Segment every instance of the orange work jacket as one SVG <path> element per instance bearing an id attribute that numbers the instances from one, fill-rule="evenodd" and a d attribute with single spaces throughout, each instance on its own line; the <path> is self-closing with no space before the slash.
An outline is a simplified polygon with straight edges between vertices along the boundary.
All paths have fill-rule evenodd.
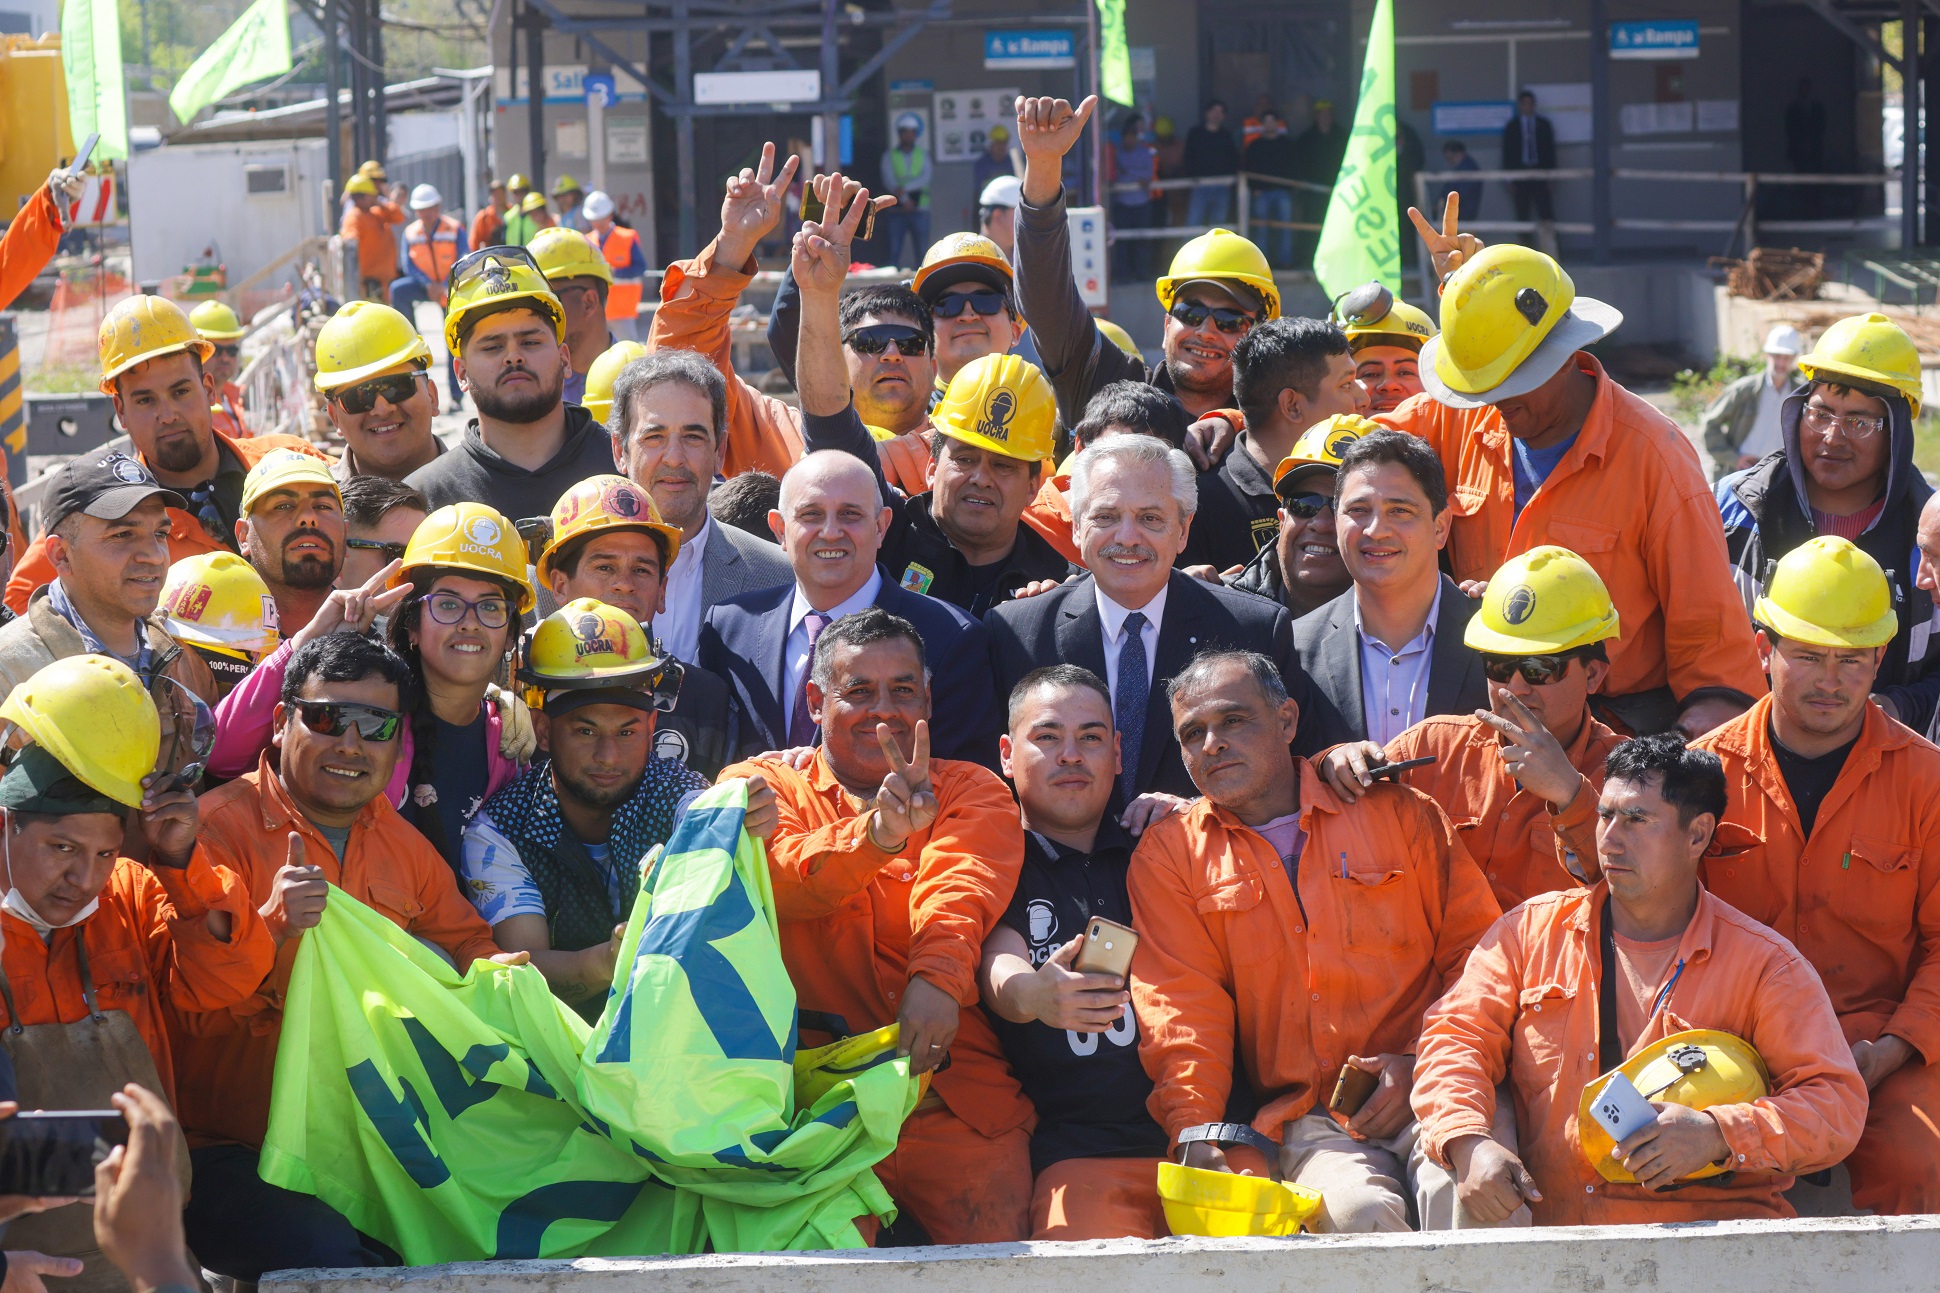
<path id="1" fill-rule="evenodd" d="M 1156 1085 L 1148 1105 L 1170 1137 L 1196 1124 L 1221 1121 L 1231 1088 L 1235 1047 L 1262 1107 L 1253 1125 L 1277 1141 L 1284 1123 L 1309 1113 L 1349 1056 L 1413 1053 L 1424 1011 L 1458 975 L 1469 950 L 1501 913 L 1486 881 L 1436 804 L 1409 788 L 1378 782 L 1358 803 L 1345 804 L 1330 791 L 1310 760 L 1299 759 L 1300 819 L 1308 837 L 1298 864 L 1298 892 L 1270 843 L 1226 810 L 1206 799 L 1147 828 L 1133 856 L 1128 882 L 1140 943 L 1130 974 L 1143 1063 Z"/>
<path id="2" fill-rule="evenodd" d="M 352 204 L 345 212 L 340 231 L 342 238 L 356 241 L 360 278 L 378 280 L 387 286 L 397 275 L 397 243 L 391 227 L 405 223 L 405 213 L 395 204 L 387 200 L 379 200 L 367 211 Z"/>
<path id="3" fill-rule="evenodd" d="M 857 1034 L 896 1022 L 907 981 L 919 974 L 960 1003 L 960 1020 L 947 1068 L 937 1073 L 931 1086 L 953 1113 L 981 1134 L 990 1138 L 1034 1123 L 1035 1112 L 1011 1072 L 992 1028 L 980 1010 L 977 974 L 984 939 L 1008 907 L 1023 862 L 1023 838 L 1019 811 L 1006 786 L 992 773 L 966 761 L 934 760 L 930 772 L 940 812 L 928 830 L 911 836 L 900 853 L 888 855 L 868 838 L 869 812 L 847 795 L 819 750 L 806 773 L 777 760 L 753 760 L 724 769 L 719 779 L 761 775 L 775 788 L 782 818 L 768 849 L 783 956 L 802 1009 L 835 1013 Z"/>
<path id="4" fill-rule="evenodd" d="M 406 251 L 411 261 L 429 280 L 436 294 L 442 295 L 450 271 L 458 257 L 458 248 L 463 229 L 457 217 L 442 213 L 435 228 L 427 232 L 421 218 L 410 222 L 404 233 Z"/>
<path id="5" fill-rule="evenodd" d="M 1083 565 L 1083 556 L 1073 536 L 1073 521 L 1069 501 L 1069 475 L 1055 474 L 1045 478 L 1032 502 L 1026 508 L 1021 519 L 1070 561 Z"/>
<path id="6" fill-rule="evenodd" d="M 1818 976 L 1790 943 L 1715 896 L 1704 891 L 1676 954 L 1680 966 L 1670 993 L 1626 1054 L 1633 1055 L 1669 1034 L 1696 1028 L 1722 1030 L 1747 1040 L 1765 1061 L 1774 1094 L 1751 1102 L 1710 1108 L 1728 1145 L 1735 1179 L 1726 1184 L 1700 1182 L 1655 1195 L 1638 1184 L 1608 1182 L 1585 1160 L 1576 1117 L 1583 1087 L 1600 1075 L 1598 1006 L 1602 904 L 1609 890 L 1601 885 L 1541 895 L 1503 917 L 1478 944 L 1458 982 L 1427 1014 L 1411 1096 L 1429 1154 L 1446 1165 L 1448 1144 L 1464 1135 L 1489 1133 L 1497 1085 L 1507 1078 L 1514 1094 L 1521 1157 L 1545 1197 L 1530 1205 L 1537 1225 L 1621 1224 L 1793 1216 L 1782 1194 L 1796 1176 L 1838 1163 L 1856 1145 L 1864 1126 L 1868 1096 Z"/>
<path id="7" fill-rule="evenodd" d="M 1701 687 L 1722 687 L 1756 696 L 1767 690 L 1742 598 L 1733 582 L 1719 512 L 1693 446 L 1669 418 L 1610 379 L 1595 358 L 1579 352 L 1574 361 L 1598 383 L 1594 403 L 1575 442 L 1520 512 L 1515 510 L 1512 442 L 1499 413 L 1492 407 L 1462 411 L 1419 395 L 1374 420 L 1426 439 L 1443 462 L 1454 520 L 1446 553 L 1457 581 L 1486 580 L 1509 558 L 1546 544 L 1560 545 L 1584 557 L 1602 578 L 1621 617 L 1622 636 L 1609 642 L 1610 670 L 1603 691 L 1620 698 L 1667 685 L 1680 701 Z"/>
<path id="8" fill-rule="evenodd" d="M 0 309 L 7 308 L 47 265 L 56 252 L 63 230 L 59 207 L 44 184 L 12 218 L 0 240 Z"/>
<path id="9" fill-rule="evenodd" d="M 643 280 L 636 278 L 621 279 L 616 273 L 608 294 L 606 316 L 609 320 L 636 319 L 643 296 Z M 640 240 L 634 230 L 615 224 L 602 241 L 594 236 L 609 267 L 617 272 L 631 265 L 634 250 Z"/>

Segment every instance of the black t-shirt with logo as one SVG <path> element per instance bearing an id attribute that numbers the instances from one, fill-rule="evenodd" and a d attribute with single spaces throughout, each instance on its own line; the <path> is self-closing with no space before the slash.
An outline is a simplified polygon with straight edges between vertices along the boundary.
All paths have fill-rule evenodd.
<path id="1" fill-rule="evenodd" d="M 1030 1145 L 1033 1173 L 1068 1158 L 1163 1156 L 1167 1139 L 1146 1108 L 1153 1084 L 1139 1061 L 1137 1021 L 1128 1003 L 1119 1022 L 1102 1034 L 1076 1033 L 1039 1023 L 1015 1024 L 989 1015 L 1014 1073 L 1037 1109 L 1038 1123 Z M 1132 925 L 1127 879 L 1132 841 L 1115 821 L 1107 818 L 1090 853 L 1066 848 L 1027 831 L 1024 863 L 1012 902 L 1001 921 L 1025 938 L 1033 965 L 1041 965 L 1064 943 L 1082 933 L 1092 916 Z"/>

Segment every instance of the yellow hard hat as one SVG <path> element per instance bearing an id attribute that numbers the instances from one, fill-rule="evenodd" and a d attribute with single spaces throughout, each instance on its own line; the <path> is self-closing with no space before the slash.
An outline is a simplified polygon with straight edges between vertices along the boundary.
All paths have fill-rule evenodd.
<path id="1" fill-rule="evenodd" d="M 558 341 L 565 341 L 564 310 L 535 259 L 524 248 L 494 247 L 469 254 L 454 265 L 450 275 L 444 334 L 451 354 L 459 354 L 464 337 L 479 319 L 505 309 L 526 308 L 550 317 Z"/>
<path id="2" fill-rule="evenodd" d="M 383 181 L 389 179 L 381 163 L 373 158 L 362 163 L 359 168 L 358 174 L 376 181 Z"/>
<path id="3" fill-rule="evenodd" d="M 0 707 L 0 719 L 15 724 L 87 786 L 130 807 L 138 807 L 143 800 L 142 778 L 155 771 L 160 751 L 160 719 L 155 705 L 136 673 L 121 661 L 102 655 L 77 655 L 51 662 L 14 688 Z"/>
<path id="4" fill-rule="evenodd" d="M 1000 124 L 992 127 L 987 134 L 988 141 L 1007 142 L 1010 137 L 1009 130 L 1004 126 Z"/>
<path id="5" fill-rule="evenodd" d="M 1417 351 L 1438 331 L 1426 312 L 1399 299 L 1383 284 L 1377 280 L 1342 295 L 1335 303 L 1331 316 L 1344 330 L 1352 350 L 1375 346 L 1392 346 Z"/>
<path id="6" fill-rule="evenodd" d="M 1186 1129 L 1180 1136 L 1180 1144 L 1203 1140 L 1219 1143 L 1247 1143 L 1262 1152 L 1271 1173 L 1270 1178 L 1188 1167 L 1165 1160 L 1157 1165 L 1157 1190 L 1172 1234 L 1215 1237 L 1286 1236 L 1294 1234 L 1321 1209 L 1322 1194 L 1310 1188 L 1279 1180 L 1279 1146 L 1253 1128 L 1242 1124 L 1212 1124 Z"/>
<path id="7" fill-rule="evenodd" d="M 1585 559 L 1562 546 L 1543 545 L 1512 558 L 1497 569 L 1464 633 L 1465 645 L 1480 652 L 1503 655 L 1556 654 L 1619 636 L 1620 620 L 1604 582 Z"/>
<path id="8" fill-rule="evenodd" d="M 225 303 L 217 300 L 210 300 L 196 306 L 189 316 L 192 325 L 200 336 L 213 342 L 240 340 L 247 330 L 231 307 Z"/>
<path id="9" fill-rule="evenodd" d="M 1849 385 L 1870 394 L 1896 393 L 1909 401 L 1911 417 L 1918 418 L 1921 404 L 1921 370 L 1917 348 L 1907 333 L 1880 313 L 1841 319 L 1825 329 L 1810 352 L 1797 359 L 1798 368 L 1807 381 Z"/>
<path id="10" fill-rule="evenodd" d="M 1276 493 L 1285 493 L 1306 476 L 1323 471 L 1338 472 L 1344 452 L 1355 440 L 1384 428 L 1369 419 L 1356 414 L 1337 414 L 1311 426 L 1300 436 L 1288 454 L 1275 468 L 1273 482 Z"/>
<path id="11" fill-rule="evenodd" d="M 962 232 L 949 235 L 933 244 L 928 250 L 911 283 L 911 289 L 927 303 L 933 304 L 947 288 L 963 282 L 982 282 L 1005 292 L 1011 288 L 1015 276 L 1007 257 L 994 241 L 978 233 Z"/>
<path id="12" fill-rule="evenodd" d="M 276 602 L 265 580 L 247 560 L 225 550 L 182 558 L 170 566 L 160 601 L 170 636 L 253 666 L 275 649 L 281 638 Z"/>
<path id="13" fill-rule="evenodd" d="M 554 227 L 539 232 L 528 245 L 528 249 L 549 282 L 578 277 L 594 277 L 609 284 L 613 282 L 612 270 L 599 248 L 584 234 L 568 227 Z"/>
<path id="14" fill-rule="evenodd" d="M 602 353 L 588 369 L 581 404 L 603 425 L 611 412 L 613 390 L 620 373 L 629 363 L 650 353 L 644 344 L 631 340 L 617 342 Z"/>
<path id="15" fill-rule="evenodd" d="M 379 193 L 376 184 L 370 176 L 360 172 L 354 175 L 345 183 L 343 191 L 345 196 L 375 196 Z"/>
<path id="16" fill-rule="evenodd" d="M 566 604 L 539 622 L 523 645 L 517 679 L 542 693 L 554 691 L 620 688 L 650 689 L 667 662 L 658 654 L 649 634 L 626 612 L 592 598 L 580 598 Z"/>
<path id="17" fill-rule="evenodd" d="M 1180 287 L 1196 280 L 1224 280 L 1243 284 L 1262 300 L 1266 319 L 1279 318 L 1281 308 L 1280 294 L 1265 256 L 1253 242 L 1225 228 L 1214 228 L 1184 244 L 1174 257 L 1167 275 L 1157 280 L 1156 289 L 1162 308 L 1169 312 Z"/>
<path id="18" fill-rule="evenodd" d="M 414 362 L 421 368 L 428 367 L 432 357 L 430 349 L 411 321 L 400 311 L 375 301 L 355 300 L 344 304 L 318 333 L 315 350 L 316 372 L 314 380 L 317 390 L 326 392 L 358 382 L 399 365 Z"/>
<path id="19" fill-rule="evenodd" d="M 1441 295 L 1441 332 L 1423 344 L 1420 370 L 1424 386 L 1439 402 L 1458 408 L 1480 407 L 1532 391 L 1554 376 L 1577 350 L 1604 337 L 1621 323 L 1622 314 L 1611 306 L 1576 294 L 1573 281 L 1556 260 L 1538 251 L 1509 243 L 1487 247 L 1456 270 Z"/>
<path id="20" fill-rule="evenodd" d="M 171 353 L 192 352 L 203 363 L 213 354 L 214 345 L 197 333 L 187 314 L 174 302 L 160 296 L 136 294 L 119 301 L 104 317 L 98 332 L 98 346 L 102 375 L 98 387 L 105 393 L 114 394 L 116 377 L 138 365 Z"/>
<path id="21" fill-rule="evenodd" d="M 512 173 L 505 182 L 505 187 L 510 191 L 528 191 L 531 187 L 529 179 L 522 173 Z"/>
<path id="22" fill-rule="evenodd" d="M 1015 355 L 1003 353 L 982 356 L 960 369 L 931 413 L 931 425 L 944 436 L 1000 455 L 1029 462 L 1041 462 L 1052 454 L 1056 417 L 1056 397 L 1039 367 Z"/>
<path id="23" fill-rule="evenodd" d="M 1601 1075 L 1586 1085 L 1580 1099 L 1577 1123 L 1581 1149 L 1586 1161 L 1610 1182 L 1635 1183 L 1636 1177 L 1612 1156 L 1615 1142 L 1590 1113 L 1596 1097 L 1616 1071 L 1626 1075 L 1646 1100 L 1679 1105 L 1700 1111 L 1716 1105 L 1745 1104 L 1770 1094 L 1769 1079 L 1761 1057 L 1747 1041 L 1723 1031 L 1698 1029 L 1674 1033 L 1643 1049 L 1609 1074 Z M 1725 1164 L 1711 1163 L 1682 1179 L 1694 1181 L 1719 1175 L 1730 1169 Z"/>
<path id="24" fill-rule="evenodd" d="M 240 506 L 243 516 L 249 515 L 257 501 L 271 491 L 306 483 L 327 485 L 341 497 L 341 491 L 327 461 L 315 455 L 292 449 L 276 449 L 265 455 L 251 467 L 244 480 Z"/>
<path id="25" fill-rule="evenodd" d="M 532 191 L 521 201 L 520 208 L 522 212 L 529 213 L 547 209 L 547 202 L 545 196 L 537 191 Z"/>
<path id="26" fill-rule="evenodd" d="M 1884 571 L 1873 557 L 1843 537 L 1817 536 L 1784 555 L 1771 569 L 1753 608 L 1754 621 L 1782 638 L 1834 648 L 1862 648 L 1886 645 L 1899 629 L 1891 589 Z"/>
<path id="27" fill-rule="evenodd" d="M 1103 318 L 1094 318 L 1094 322 L 1100 332 L 1124 353 L 1143 362 L 1143 356 L 1135 341 L 1123 327 L 1111 320 Z"/>
<path id="28" fill-rule="evenodd" d="M 678 554 L 681 542 L 681 529 L 665 522 L 649 493 L 625 477 L 612 473 L 582 479 L 561 495 L 551 512 L 552 536 L 536 562 L 539 582 L 549 584 L 553 560 L 568 546 L 599 532 L 619 530 L 645 533 L 658 538 L 662 552 L 663 576 Z"/>
<path id="29" fill-rule="evenodd" d="M 563 173 L 556 180 L 551 190 L 554 197 L 570 192 L 581 191 L 581 186 L 578 181 L 571 176 Z"/>
<path id="30" fill-rule="evenodd" d="M 896 1061 L 900 1040 L 900 1024 L 891 1024 L 867 1033 L 846 1037 L 821 1047 L 798 1050 L 792 1065 L 797 1110 L 810 1109 L 836 1086 L 878 1066 Z M 930 1074 L 919 1077 L 919 1093 L 927 1090 Z"/>
<path id="31" fill-rule="evenodd" d="M 442 571 L 466 573 L 501 582 L 517 590 L 519 614 L 529 611 L 537 600 L 528 577 L 525 545 L 513 523 L 487 504 L 468 501 L 440 507 L 418 525 L 407 545 L 401 569 L 390 579 L 388 587 L 397 588 L 422 577 L 427 583 Z"/>

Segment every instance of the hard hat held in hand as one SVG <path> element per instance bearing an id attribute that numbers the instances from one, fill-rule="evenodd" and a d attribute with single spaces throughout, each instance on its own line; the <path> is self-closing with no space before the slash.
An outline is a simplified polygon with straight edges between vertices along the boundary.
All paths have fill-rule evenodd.
<path id="1" fill-rule="evenodd" d="M 168 633 L 177 640 L 190 643 L 254 666 L 280 643 L 280 627 L 275 600 L 265 580 L 248 561 L 226 550 L 187 557 L 171 565 L 160 600 Z"/>
<path id="2" fill-rule="evenodd" d="M 390 306 L 371 301 L 357 300 L 345 303 L 317 334 L 315 388 L 325 392 L 358 382 L 409 362 L 424 369 L 433 357 L 427 343 L 403 313 Z"/>
<path id="3" fill-rule="evenodd" d="M 578 277 L 593 277 L 609 284 L 613 282 L 612 270 L 599 248 L 585 235 L 573 229 L 561 226 L 540 231 L 530 242 L 528 249 L 549 282 Z"/>
<path id="4" fill-rule="evenodd" d="M 1911 416 L 1917 419 L 1921 405 L 1921 370 L 1917 348 L 1906 332 L 1881 314 L 1873 313 L 1839 320 L 1826 329 L 1810 352 L 1799 357 L 1797 367 L 1807 381 L 1853 386 L 1864 393 L 1885 397 L 1896 394 L 1908 400 Z"/>
<path id="5" fill-rule="evenodd" d="M 247 331 L 234 310 L 226 303 L 212 299 L 196 306 L 189 316 L 191 324 L 200 336 L 213 342 L 224 342 L 240 340 Z"/>
<path id="6" fill-rule="evenodd" d="M 554 564 L 570 546 L 594 534 L 607 531 L 633 531 L 647 534 L 657 539 L 662 552 L 662 577 L 678 555 L 682 536 L 679 528 L 665 522 L 649 493 L 624 476 L 604 473 L 578 482 L 561 496 L 551 512 L 552 536 L 536 563 L 540 583 L 549 583 Z"/>
<path id="7" fill-rule="evenodd" d="M 520 615 L 531 609 L 537 599 L 527 575 L 526 547 L 513 522 L 484 503 L 466 501 L 437 509 L 420 524 L 408 542 L 399 572 L 391 578 L 388 587 L 396 588 L 421 578 L 428 582 L 444 571 L 501 581 L 516 591 Z"/>
<path id="8" fill-rule="evenodd" d="M 1584 558 L 1561 546 L 1543 545 L 1508 560 L 1492 576 L 1480 604 L 1464 631 L 1464 644 L 1483 653 L 1517 656 L 1560 653 L 1619 636 L 1620 619 L 1603 580 Z"/>
<path id="9" fill-rule="evenodd" d="M 1276 492 L 1284 494 L 1303 479 L 1311 475 L 1326 474 L 1330 481 L 1341 465 L 1342 456 L 1350 445 L 1364 436 L 1383 429 L 1378 423 L 1357 414 L 1336 414 L 1316 423 L 1303 432 L 1287 455 L 1275 468 L 1273 479 Z"/>
<path id="10" fill-rule="evenodd" d="M 648 347 L 636 341 L 624 340 L 615 343 L 596 358 L 588 370 L 581 404 L 602 424 L 606 424 L 611 411 L 613 392 L 620 373 L 627 364 L 650 353 Z"/>
<path id="11" fill-rule="evenodd" d="M 188 315 L 174 302 L 158 296 L 137 293 L 119 302 L 105 315 L 98 332 L 98 349 L 102 375 L 99 386 L 103 393 L 115 394 L 115 378 L 136 366 L 171 353 L 191 352 L 205 363 L 215 351 L 212 343 L 198 334 Z"/>
<path id="12" fill-rule="evenodd" d="M 1752 619 L 1758 625 L 1785 639 L 1833 648 L 1866 648 L 1886 645 L 1899 628 L 1891 587 L 1878 561 L 1845 538 L 1820 535 L 1794 549 L 1771 567 L 1764 592 L 1755 601 Z"/>
<path id="13" fill-rule="evenodd" d="M 1180 286 L 1195 280 L 1219 280 L 1239 284 L 1262 303 L 1266 320 L 1279 318 L 1281 310 L 1280 293 L 1265 256 L 1255 244 L 1241 235 L 1222 228 L 1215 228 L 1186 242 L 1175 256 L 1167 274 L 1156 281 L 1157 295 L 1163 309 L 1170 311 Z"/>
<path id="14" fill-rule="evenodd" d="M 1052 453 L 1056 416 L 1056 399 L 1048 381 L 1036 364 L 1007 353 L 982 356 L 960 369 L 931 415 L 931 425 L 944 436 L 1003 456 L 1029 462 L 1042 462 Z"/>
<path id="15" fill-rule="evenodd" d="M 1681 1105 L 1698 1111 L 1721 1105 L 1747 1103 L 1770 1094 L 1770 1083 L 1762 1059 L 1749 1043 L 1732 1034 L 1714 1030 L 1688 1030 L 1668 1036 L 1643 1049 L 1614 1070 L 1628 1077 L 1647 1101 Z M 1607 1181 L 1634 1184 L 1637 1178 L 1612 1156 L 1616 1143 L 1590 1113 L 1595 1098 L 1614 1074 L 1603 1074 L 1586 1085 L 1579 1102 L 1577 1129 L 1583 1158 Z M 1710 1164 L 1682 1179 L 1696 1181 L 1722 1174 L 1731 1169 L 1724 1164 Z"/>
<path id="16" fill-rule="evenodd" d="M 14 724 L 90 788 L 133 808 L 143 800 L 142 778 L 155 771 L 160 751 L 160 719 L 155 705 L 135 672 L 123 662 L 101 655 L 79 655 L 52 662 L 15 687 L 0 707 L 0 719 Z"/>
<path id="17" fill-rule="evenodd" d="M 900 1041 L 900 1024 L 891 1024 L 867 1033 L 843 1038 L 826 1046 L 799 1050 L 792 1063 L 796 1109 L 809 1110 L 836 1087 L 878 1066 L 895 1062 Z M 926 1073 L 917 1077 L 919 1099 L 927 1090 L 932 1074 Z"/>
<path id="18" fill-rule="evenodd" d="M 1623 319 L 1614 307 L 1576 294 L 1572 279 L 1552 257 L 1508 243 L 1485 248 L 1451 274 L 1441 294 L 1441 332 L 1422 345 L 1420 372 L 1425 389 L 1439 402 L 1457 408 L 1478 408 L 1533 391 L 1554 376 L 1575 352 L 1611 333 Z"/>

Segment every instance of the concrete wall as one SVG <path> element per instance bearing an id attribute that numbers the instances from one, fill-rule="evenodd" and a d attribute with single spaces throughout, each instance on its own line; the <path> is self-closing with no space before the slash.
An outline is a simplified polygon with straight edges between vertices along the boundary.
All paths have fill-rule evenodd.
<path id="1" fill-rule="evenodd" d="M 902 1293 L 915 1286 L 933 1293 L 1043 1293 L 1048 1289 L 1114 1289 L 1129 1293 L 1233 1293 L 1237 1290 L 1308 1289 L 1336 1293 L 1552 1293 L 1559 1290 L 1683 1293 L 1724 1287 L 1770 1293 L 1815 1293 L 1851 1287 L 1871 1293 L 1934 1289 L 1940 1282 L 1940 1217 L 1551 1229 L 1498 1235 L 1477 1232 L 1256 1240 L 1183 1240 L 1004 1245 L 801 1255 L 724 1255 L 688 1258 L 487 1263 L 390 1271 L 286 1272 L 261 1282 L 262 1293 L 444 1293 L 461 1289 L 513 1293 L 630 1293 L 658 1289 L 718 1293 Z"/>

